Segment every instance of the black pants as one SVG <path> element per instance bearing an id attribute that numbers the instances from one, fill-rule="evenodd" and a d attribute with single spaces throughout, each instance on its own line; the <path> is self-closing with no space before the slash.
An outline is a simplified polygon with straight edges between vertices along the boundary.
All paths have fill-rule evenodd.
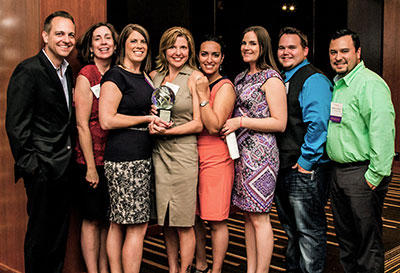
<path id="1" fill-rule="evenodd" d="M 66 174 L 55 180 L 50 180 L 40 174 L 25 179 L 24 180 L 28 201 L 27 210 L 29 218 L 24 247 L 25 261 L 25 273 L 57 273 L 62 271 L 65 256 L 68 230 L 69 225 L 70 183 L 69 178 Z"/>
<path id="2" fill-rule="evenodd" d="M 345 166 L 338 164 L 333 164 L 331 180 L 331 198 L 335 229 L 339 245 L 340 261 L 346 273 L 366 272 L 384 273 L 384 248 L 382 238 L 382 211 L 384 199 L 386 195 L 391 177 L 384 177 L 380 184 L 375 190 L 371 190 L 365 180 L 364 175 L 368 167 L 367 164 L 356 166 Z"/>

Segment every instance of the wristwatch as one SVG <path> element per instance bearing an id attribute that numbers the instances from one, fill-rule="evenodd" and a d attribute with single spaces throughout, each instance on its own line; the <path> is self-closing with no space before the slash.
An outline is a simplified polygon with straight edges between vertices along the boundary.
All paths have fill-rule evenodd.
<path id="1" fill-rule="evenodd" d="M 200 107 L 204 107 L 210 102 L 208 101 L 204 101 L 200 102 Z"/>

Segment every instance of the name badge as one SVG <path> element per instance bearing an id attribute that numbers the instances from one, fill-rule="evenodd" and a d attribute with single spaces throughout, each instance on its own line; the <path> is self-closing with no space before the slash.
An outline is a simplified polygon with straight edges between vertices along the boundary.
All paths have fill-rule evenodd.
<path id="1" fill-rule="evenodd" d="M 330 120 L 333 122 L 340 123 L 343 116 L 343 105 L 340 103 L 331 102 L 330 113 Z"/>
<path id="2" fill-rule="evenodd" d="M 172 89 L 173 93 L 174 91 L 175 96 L 176 96 L 180 88 L 180 86 L 174 84 L 169 82 L 166 82 L 165 85 Z"/>
<path id="3" fill-rule="evenodd" d="M 99 99 L 100 93 L 100 84 L 96 84 L 98 85 L 93 86 L 90 88 L 93 93 L 97 99 L 98 97 Z"/>

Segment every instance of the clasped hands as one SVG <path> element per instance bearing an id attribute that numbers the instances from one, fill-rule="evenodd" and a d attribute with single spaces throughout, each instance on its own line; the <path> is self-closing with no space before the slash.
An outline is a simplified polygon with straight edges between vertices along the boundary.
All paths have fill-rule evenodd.
<path id="1" fill-rule="evenodd" d="M 157 116 L 157 108 L 153 105 L 151 105 L 150 115 L 153 117 L 152 121 L 148 124 L 149 132 L 150 134 L 157 135 L 165 135 L 167 131 L 173 124 L 172 120 L 168 123 L 164 121 Z"/>

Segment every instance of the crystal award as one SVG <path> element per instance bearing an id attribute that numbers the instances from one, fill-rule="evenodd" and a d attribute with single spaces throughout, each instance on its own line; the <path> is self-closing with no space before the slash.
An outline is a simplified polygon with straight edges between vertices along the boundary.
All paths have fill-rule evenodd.
<path id="1" fill-rule="evenodd" d="M 158 110 L 158 115 L 162 120 L 166 122 L 170 122 L 171 120 L 171 108 L 172 108 L 175 101 L 175 95 L 172 89 L 166 85 L 162 85 L 154 90 L 151 98 L 152 102 L 156 107 Z"/>

